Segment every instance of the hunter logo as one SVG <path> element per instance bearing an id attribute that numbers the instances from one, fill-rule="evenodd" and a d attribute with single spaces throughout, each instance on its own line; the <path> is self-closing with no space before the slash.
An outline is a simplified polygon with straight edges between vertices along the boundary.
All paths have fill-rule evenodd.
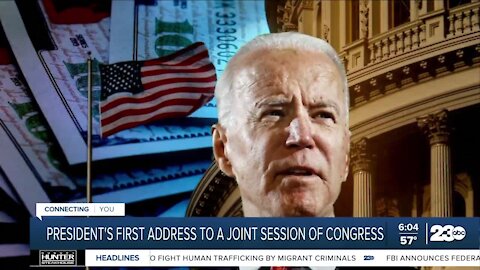
<path id="1" fill-rule="evenodd" d="M 41 250 L 39 256 L 40 254 L 40 265 L 62 265 L 75 266 L 77 265 L 76 256 L 76 251 L 56 250 Z"/>

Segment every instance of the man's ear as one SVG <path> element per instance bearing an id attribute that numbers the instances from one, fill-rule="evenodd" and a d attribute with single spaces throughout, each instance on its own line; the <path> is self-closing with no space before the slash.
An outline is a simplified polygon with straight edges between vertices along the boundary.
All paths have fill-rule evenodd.
<path id="1" fill-rule="evenodd" d="M 233 177 L 233 172 L 231 163 L 226 152 L 226 145 L 227 141 L 226 130 L 220 124 L 216 124 L 212 126 L 212 133 L 213 151 L 217 164 L 222 171 L 228 176 Z"/>

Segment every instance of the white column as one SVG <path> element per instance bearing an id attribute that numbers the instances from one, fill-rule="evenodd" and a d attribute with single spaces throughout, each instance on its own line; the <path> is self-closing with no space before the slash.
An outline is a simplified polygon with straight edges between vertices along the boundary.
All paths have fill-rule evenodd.
<path id="1" fill-rule="evenodd" d="M 340 44 L 340 50 L 346 45 L 347 41 L 347 35 L 348 31 L 347 30 L 346 19 L 342 19 L 338 22 L 340 22 L 339 26 L 340 30 L 340 40 L 339 38 Z M 345 0 L 340 0 L 339 3 L 339 10 L 340 18 L 346 18 L 347 14 L 346 10 L 347 8 Z M 322 6 L 322 10 L 323 12 L 324 6 L 329 1 L 321 1 Z"/>
<path id="2" fill-rule="evenodd" d="M 417 5 L 418 11 L 418 15 L 421 16 L 426 14 L 427 12 L 427 1 L 425 0 L 415 0 L 415 5 Z"/>
<path id="3" fill-rule="evenodd" d="M 410 0 L 410 21 L 414 21 L 418 19 L 419 13 L 419 6 L 418 8 L 419 3 L 421 4 L 419 5 L 427 4 L 417 1 L 419 0 Z"/>
<path id="4" fill-rule="evenodd" d="M 330 42 L 331 40 L 331 35 L 330 31 L 331 27 L 331 21 L 332 5 L 331 1 L 322 1 L 322 23 L 321 30 L 322 36 L 320 37 Z"/>
<path id="5" fill-rule="evenodd" d="M 388 31 L 389 29 L 389 2 L 391 1 L 380 1 L 380 33 L 384 33 Z"/>
<path id="6" fill-rule="evenodd" d="M 430 168 L 431 174 L 431 217 L 451 217 L 453 213 L 452 193 L 453 193 L 451 166 L 451 157 L 449 143 L 449 135 L 450 135 L 447 123 L 448 115 L 446 110 L 423 117 L 418 119 L 418 124 L 427 136 L 430 144 L 431 164 Z"/>
<path id="7" fill-rule="evenodd" d="M 434 10 L 439 10 L 444 9 L 444 1 L 434 1 Z"/>
<path id="8" fill-rule="evenodd" d="M 354 186 L 353 211 L 353 217 L 373 217 L 373 179 L 371 169 L 372 171 L 372 161 L 367 150 L 368 139 L 363 138 L 352 145 L 352 151 L 351 155 Z"/>
<path id="9" fill-rule="evenodd" d="M 367 6 L 369 11 L 368 14 L 368 37 L 366 38 L 372 38 L 373 34 L 373 27 L 374 21 L 373 17 L 374 13 L 373 8 L 373 4 L 372 0 L 369 0 L 368 2 L 368 6 Z M 377 13 L 376 16 L 379 16 Z"/>

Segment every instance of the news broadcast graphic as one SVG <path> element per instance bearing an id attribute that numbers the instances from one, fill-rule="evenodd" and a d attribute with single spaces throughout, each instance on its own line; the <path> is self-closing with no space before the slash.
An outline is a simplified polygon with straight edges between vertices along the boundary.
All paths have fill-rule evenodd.
<path id="1" fill-rule="evenodd" d="M 477 266 L 480 262 L 480 218 L 474 218 L 258 218 L 144 218 L 118 217 L 64 218 L 43 216 L 42 220 L 35 218 L 30 219 L 30 248 L 35 251 L 35 256 L 31 257 L 33 265 L 47 265 L 42 259 L 54 260 L 66 259 L 65 264 L 71 264 L 74 259 L 84 261 L 86 266 L 252 266 L 264 265 L 361 266 Z"/>

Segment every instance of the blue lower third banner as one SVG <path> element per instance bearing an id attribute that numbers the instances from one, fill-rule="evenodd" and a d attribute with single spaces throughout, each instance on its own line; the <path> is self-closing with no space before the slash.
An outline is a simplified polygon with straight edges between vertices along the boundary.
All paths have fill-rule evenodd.
<path id="1" fill-rule="evenodd" d="M 42 221 L 32 217 L 30 226 L 30 246 L 34 255 L 33 265 L 47 266 L 51 265 L 120 266 L 262 266 L 276 265 L 295 266 L 302 265 L 319 266 L 480 266 L 480 218 L 131 218 L 127 217 L 101 218 L 97 217 L 83 218 L 68 218 L 46 217 Z"/>

